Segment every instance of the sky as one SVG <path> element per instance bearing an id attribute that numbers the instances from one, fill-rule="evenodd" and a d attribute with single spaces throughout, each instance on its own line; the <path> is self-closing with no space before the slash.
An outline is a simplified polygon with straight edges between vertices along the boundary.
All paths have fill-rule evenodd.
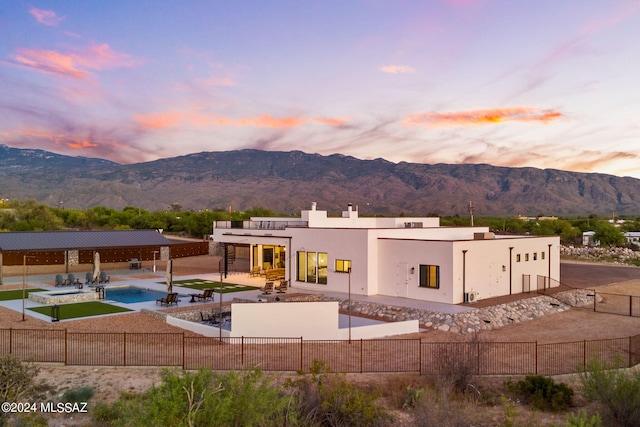
<path id="1" fill-rule="evenodd" d="M 640 1 L 614 0 L 265 0 L 153 1 L 13 0 L 0 3 L 0 144 L 18 148 L 36 148 L 67 155 L 105 158 L 121 163 L 136 163 L 200 152 L 250 149 L 348 155 L 363 159 L 383 158 L 391 162 L 442 163 L 485 163 L 498 166 L 547 168 L 640 177 Z"/>

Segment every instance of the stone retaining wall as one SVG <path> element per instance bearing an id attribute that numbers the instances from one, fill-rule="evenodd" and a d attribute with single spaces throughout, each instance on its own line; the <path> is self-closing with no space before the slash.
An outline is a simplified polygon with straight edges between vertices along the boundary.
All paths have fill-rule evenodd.
<path id="1" fill-rule="evenodd" d="M 484 329 L 493 329 L 568 310 L 573 306 L 584 306 L 593 304 L 593 293 L 587 290 L 573 290 L 558 294 L 554 297 L 544 295 L 536 297 L 456 314 L 449 314 L 419 309 L 387 305 L 351 300 L 351 310 L 352 314 L 388 321 L 418 320 L 421 327 L 462 334 L 474 333 Z M 340 309 L 344 312 L 349 310 L 349 300 L 339 300 Z"/>

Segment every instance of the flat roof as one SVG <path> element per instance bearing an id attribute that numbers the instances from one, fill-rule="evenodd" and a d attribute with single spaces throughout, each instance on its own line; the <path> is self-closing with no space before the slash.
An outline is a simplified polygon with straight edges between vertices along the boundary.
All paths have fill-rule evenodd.
<path id="1" fill-rule="evenodd" d="M 0 251 L 31 251 L 64 250 L 95 249 L 113 247 L 167 246 L 172 245 L 171 241 L 156 230 L 94 230 L 92 231 L 51 231 L 29 232 L 0 232 Z"/>

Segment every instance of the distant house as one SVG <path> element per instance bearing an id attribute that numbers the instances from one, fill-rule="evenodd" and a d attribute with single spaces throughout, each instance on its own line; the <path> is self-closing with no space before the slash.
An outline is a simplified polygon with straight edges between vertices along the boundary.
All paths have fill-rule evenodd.
<path id="1" fill-rule="evenodd" d="M 596 232 L 594 231 L 587 231 L 582 233 L 582 244 L 585 246 L 600 246 L 600 242 L 595 240 L 595 236 Z"/>
<path id="2" fill-rule="evenodd" d="M 622 234 L 626 240 L 627 245 L 628 244 L 634 244 L 638 246 L 640 246 L 640 232 L 626 232 Z"/>
<path id="3" fill-rule="evenodd" d="M 350 204 L 340 217 L 330 217 L 313 203 L 310 210 L 303 210 L 299 219 L 288 217 L 254 217 L 246 221 L 215 221 L 213 228 L 214 241 L 225 244 L 249 246 L 251 266 L 264 270 L 280 267 L 293 288 L 330 291 L 369 295 L 385 295 L 454 304 L 472 300 L 525 292 L 541 287 L 556 286 L 559 280 L 559 236 L 496 236 L 486 227 L 441 227 L 438 217 L 399 218 L 359 217 L 357 209 Z"/>

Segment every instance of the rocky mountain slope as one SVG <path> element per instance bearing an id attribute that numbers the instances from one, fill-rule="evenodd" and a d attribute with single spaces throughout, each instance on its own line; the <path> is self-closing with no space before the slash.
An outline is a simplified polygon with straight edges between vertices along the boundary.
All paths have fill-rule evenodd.
<path id="1" fill-rule="evenodd" d="M 608 214 L 640 213 L 640 179 L 592 173 L 580 173 L 549 169 L 496 167 L 484 164 L 437 164 L 393 163 L 382 159 L 362 160 L 338 154 L 327 156 L 299 152 L 273 152 L 254 150 L 219 152 L 206 152 L 136 164 L 123 165 L 100 159 L 64 156 L 37 150 L 22 150 L 0 145 L 0 198 L 32 198 L 54 206 L 63 201 L 65 207 L 84 208 L 99 205 L 120 209 L 125 206 L 135 206 L 153 210 L 167 209 L 170 204 L 178 203 L 185 209 L 228 209 L 241 210 L 261 206 L 277 212 L 296 213 L 317 201 L 319 208 L 338 214 L 349 203 L 357 204 L 362 215 L 424 215 L 432 212 L 440 215 L 467 214 L 469 202 L 473 202 L 475 215 L 537 215 Z"/>

